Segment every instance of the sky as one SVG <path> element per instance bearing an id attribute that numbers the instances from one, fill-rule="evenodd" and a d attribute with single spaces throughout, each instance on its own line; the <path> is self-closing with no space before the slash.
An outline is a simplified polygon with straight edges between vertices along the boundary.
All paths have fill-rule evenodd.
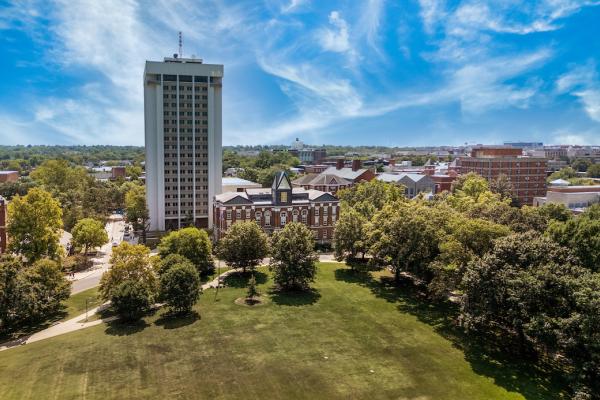
<path id="1" fill-rule="evenodd" d="M 201 57 L 205 63 L 224 64 L 223 99 L 223 144 L 289 144 L 296 138 L 310 144 L 410 146 L 459 145 L 466 143 L 500 144 L 506 141 L 539 141 L 549 144 L 600 144 L 600 0 L 318 0 L 209 0 L 54 0 L 0 0 L 0 144 L 85 144 L 144 145 L 142 74 L 145 60 L 159 60 L 178 51 L 178 30 L 183 33 L 183 57 Z"/>

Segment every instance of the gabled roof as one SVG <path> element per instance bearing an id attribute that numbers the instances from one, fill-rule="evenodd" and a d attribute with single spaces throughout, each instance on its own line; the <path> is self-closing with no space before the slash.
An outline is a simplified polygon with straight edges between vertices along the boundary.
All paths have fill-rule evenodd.
<path id="1" fill-rule="evenodd" d="M 366 169 L 359 169 L 355 171 L 351 168 L 346 167 L 339 169 L 333 166 L 323 171 L 322 174 L 332 175 L 346 179 L 352 181 L 356 180 L 360 176 L 368 170 Z"/>
<path id="2" fill-rule="evenodd" d="M 241 192 L 227 192 L 215 196 L 215 200 L 222 203 L 227 204 L 252 204 L 252 201 L 248 199 L 247 193 Z"/>
<path id="3" fill-rule="evenodd" d="M 324 172 L 320 174 L 309 174 L 292 182 L 297 185 L 325 186 L 332 185 L 349 185 L 353 183 L 349 180 L 344 178 L 336 175 L 330 174 Z"/>
<path id="4" fill-rule="evenodd" d="M 407 179 L 415 183 L 428 178 L 428 175 L 420 174 L 408 173 L 394 174 L 386 173 L 382 173 L 375 178 L 379 180 L 386 182 L 392 182 L 397 183 L 403 180 Z"/>
<path id="5" fill-rule="evenodd" d="M 258 183 L 247 180 L 237 177 L 222 177 L 222 185 L 225 186 L 245 186 L 249 185 L 256 186 L 256 185 L 261 186 Z"/>
<path id="6" fill-rule="evenodd" d="M 284 171 L 280 171 L 276 173 L 273 183 L 272 188 L 272 189 L 277 190 L 290 190 L 292 187 L 291 183 L 288 176 L 287 175 Z"/>

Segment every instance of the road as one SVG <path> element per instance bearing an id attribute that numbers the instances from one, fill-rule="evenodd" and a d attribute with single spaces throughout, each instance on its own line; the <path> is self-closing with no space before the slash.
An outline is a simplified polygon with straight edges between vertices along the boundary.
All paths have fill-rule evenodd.
<path id="1" fill-rule="evenodd" d="M 121 215 L 115 214 L 109 218 L 105 228 L 108 234 L 109 242 L 99 249 L 96 257 L 92 258 L 93 267 L 85 271 L 75 273 L 74 277 L 69 278 L 72 282 L 72 287 L 71 294 L 75 294 L 97 286 L 102 275 L 110 266 L 109 261 L 112 254 L 112 242 L 120 243 L 123 239 L 125 224 Z"/>

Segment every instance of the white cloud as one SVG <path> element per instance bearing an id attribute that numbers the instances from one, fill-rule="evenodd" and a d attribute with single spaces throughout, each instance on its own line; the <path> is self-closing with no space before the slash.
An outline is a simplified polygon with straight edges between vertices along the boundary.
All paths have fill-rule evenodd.
<path id="1" fill-rule="evenodd" d="M 568 72 L 559 77 L 556 83 L 557 92 L 560 94 L 568 93 L 578 98 L 582 104 L 587 115 L 594 121 L 600 122 L 600 83 L 595 63 L 591 62 L 583 66 L 574 67 Z"/>
<path id="2" fill-rule="evenodd" d="M 444 19 L 447 15 L 445 8 L 446 2 L 445 0 L 419 0 L 420 8 L 421 8 L 420 15 L 423 21 L 424 28 L 427 33 L 432 34 L 435 30 L 439 22 Z"/>
<path id="3" fill-rule="evenodd" d="M 298 11 L 298 9 L 302 8 L 305 4 L 307 4 L 309 0 L 290 0 L 287 4 L 281 7 L 281 11 L 283 14 L 292 13 Z"/>
<path id="4" fill-rule="evenodd" d="M 332 11 L 329 16 L 329 22 L 334 28 L 325 28 L 319 31 L 319 41 L 323 49 L 329 51 L 342 53 L 352 51 L 352 48 L 349 41 L 348 23 L 339 15 L 341 14 L 337 11 Z"/>

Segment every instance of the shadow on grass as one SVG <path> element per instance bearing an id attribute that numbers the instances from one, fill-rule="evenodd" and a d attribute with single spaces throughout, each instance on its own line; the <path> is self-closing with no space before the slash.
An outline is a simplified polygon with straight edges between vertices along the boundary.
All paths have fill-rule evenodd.
<path id="1" fill-rule="evenodd" d="M 320 299 L 321 295 L 318 290 L 312 288 L 304 291 L 294 290 L 296 291 L 271 290 L 269 293 L 271 297 L 272 302 L 279 305 L 290 306 L 301 306 L 310 305 L 316 303 Z"/>
<path id="2" fill-rule="evenodd" d="M 449 302 L 435 303 L 428 299 L 426 294 L 416 288 L 410 281 L 404 280 L 397 287 L 393 277 L 383 277 L 376 279 L 368 272 L 341 268 L 334 271 L 336 280 L 367 287 L 378 297 L 396 305 L 399 311 L 416 316 L 420 321 L 433 327 L 435 332 L 447 339 L 457 348 L 463 351 L 474 372 L 493 379 L 496 384 L 508 390 L 520 393 L 528 400 L 557 399 L 567 398 L 567 383 L 561 372 L 545 365 L 540 365 L 519 355 L 511 354 L 509 345 L 496 343 L 491 339 L 466 334 L 456 323 L 459 313 L 458 305 Z"/>
<path id="3" fill-rule="evenodd" d="M 246 273 L 240 272 L 235 272 L 228 275 L 223 279 L 225 286 L 229 287 L 238 288 L 246 288 L 250 279 L 252 275 L 252 272 L 248 271 Z M 257 284 L 262 284 L 266 283 L 268 279 L 268 275 L 261 271 L 254 271 L 253 273 Z"/>
<path id="4" fill-rule="evenodd" d="M 67 307 L 62 303 L 59 309 L 42 320 L 37 320 L 24 322 L 17 325 L 7 327 L 5 330 L 4 327 L 0 326 L 0 343 L 15 341 L 20 339 L 24 340 L 35 333 L 46 329 L 64 320 L 68 315 Z"/>
<path id="5" fill-rule="evenodd" d="M 161 326 L 165 329 L 175 329 L 190 325 L 194 323 L 201 318 L 199 314 L 195 311 L 191 311 L 191 312 L 183 314 L 179 313 L 167 312 L 163 314 L 160 318 L 155 321 L 155 325 Z"/>
<path id="6" fill-rule="evenodd" d="M 142 319 L 135 321 L 125 321 L 118 319 L 108 322 L 107 323 L 107 327 L 105 331 L 106 334 L 114 336 L 126 336 L 138 333 L 142 331 L 146 328 L 150 326 L 147 322 Z"/>

